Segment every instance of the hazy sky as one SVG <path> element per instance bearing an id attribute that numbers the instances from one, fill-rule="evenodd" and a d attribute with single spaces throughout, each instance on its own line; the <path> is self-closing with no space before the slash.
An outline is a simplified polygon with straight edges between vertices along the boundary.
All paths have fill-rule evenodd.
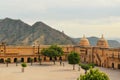
<path id="1" fill-rule="evenodd" d="M 20 19 L 31 25 L 37 21 L 41 21 L 45 23 L 58 30 L 62 31 L 62 30 L 68 35 L 72 37 L 81 37 L 84 33 L 87 37 L 91 36 L 95 36 L 100 37 L 102 33 L 103 34 L 104 34 L 106 38 L 116 37 L 119 38 L 120 32 L 120 0 L 0 0 L 0 18 L 2 19 L 6 17 L 12 18 L 15 19 Z"/>

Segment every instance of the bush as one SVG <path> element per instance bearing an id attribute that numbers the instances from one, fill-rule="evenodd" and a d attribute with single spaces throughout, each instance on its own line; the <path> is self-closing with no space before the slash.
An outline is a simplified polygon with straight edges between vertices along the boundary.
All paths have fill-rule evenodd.
<path id="1" fill-rule="evenodd" d="M 85 70 L 89 70 L 91 66 L 93 69 L 95 66 L 95 64 L 91 63 L 89 64 L 80 64 L 78 65 L 82 67 L 80 68 L 83 68 Z"/>
<path id="2" fill-rule="evenodd" d="M 26 63 L 23 63 L 21 64 L 22 68 L 22 72 L 24 72 L 24 68 L 28 66 L 27 65 Z"/>
<path id="3" fill-rule="evenodd" d="M 102 72 L 97 69 L 92 69 L 92 67 L 88 73 L 84 75 L 80 75 L 79 79 L 78 77 L 77 80 L 110 80 L 107 74 L 106 74 Z"/>
<path id="4" fill-rule="evenodd" d="M 85 70 L 89 70 L 90 69 L 90 65 L 86 64 L 80 64 L 78 65 L 82 67 L 81 68 Z"/>
<path id="5" fill-rule="evenodd" d="M 26 63 L 22 63 L 21 66 L 23 67 L 27 67 L 27 64 Z"/>
<path id="6" fill-rule="evenodd" d="M 87 64 L 93 68 L 95 67 L 95 64 L 93 63 L 89 63 L 91 64 Z"/>

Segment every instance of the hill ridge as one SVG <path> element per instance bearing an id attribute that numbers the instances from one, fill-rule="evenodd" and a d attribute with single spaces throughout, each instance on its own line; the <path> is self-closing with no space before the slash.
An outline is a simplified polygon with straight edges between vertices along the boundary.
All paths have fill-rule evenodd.
<path id="1" fill-rule="evenodd" d="M 31 45 L 37 42 L 39 42 L 39 44 L 56 44 L 54 43 L 61 44 L 75 44 L 75 43 L 70 37 L 55 29 L 54 29 L 48 25 L 43 22 L 40 21 L 36 22 L 31 26 L 28 24 L 19 19 L 4 18 L 6 19 L 2 19 L 0 23 L 0 40 L 1 42 L 5 42 L 9 45 Z"/>
<path id="2" fill-rule="evenodd" d="M 41 21 L 38 21 L 36 22 L 32 25 L 30 25 L 26 23 L 19 19 L 16 19 L 7 18 L 3 19 L 0 19 L 0 42 L 5 42 L 9 45 L 25 45 L 42 44 L 49 45 L 54 44 L 67 45 L 71 45 L 71 44 L 75 45 L 79 43 L 80 39 L 81 38 L 72 38 L 68 36 L 62 32 L 59 31 L 51 27 L 45 23 Z M 112 47 L 120 47 L 120 43 L 118 41 L 114 40 L 108 40 L 108 42 L 111 48 Z M 92 36 L 93 37 L 88 37 L 89 40 L 91 45 L 94 46 L 95 46 L 97 41 L 99 38 Z"/>

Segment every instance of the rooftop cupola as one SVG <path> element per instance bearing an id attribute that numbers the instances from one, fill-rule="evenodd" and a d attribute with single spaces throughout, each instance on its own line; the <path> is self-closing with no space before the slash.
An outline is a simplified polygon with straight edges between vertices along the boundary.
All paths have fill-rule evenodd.
<path id="1" fill-rule="evenodd" d="M 99 47 L 108 48 L 109 46 L 107 41 L 102 34 L 101 38 L 97 41 L 97 46 Z"/>
<path id="2" fill-rule="evenodd" d="M 86 47 L 90 46 L 89 41 L 85 36 L 84 34 L 82 39 L 81 37 L 81 39 L 79 45 L 82 46 Z"/>

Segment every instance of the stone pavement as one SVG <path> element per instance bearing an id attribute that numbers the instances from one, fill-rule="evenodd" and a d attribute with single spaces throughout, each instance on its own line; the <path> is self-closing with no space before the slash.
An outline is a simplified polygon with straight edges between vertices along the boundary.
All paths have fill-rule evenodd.
<path id="1" fill-rule="evenodd" d="M 56 62 L 56 65 L 55 65 L 51 62 L 45 62 L 43 63 L 42 64 L 42 65 L 37 64 L 39 63 L 33 63 L 33 66 L 30 66 L 30 64 L 27 65 L 29 66 L 25 68 L 25 72 L 23 74 L 21 71 L 21 66 L 19 63 L 17 67 L 16 64 L 9 64 L 8 68 L 7 66 L 6 68 L 6 64 L 0 64 L 0 80 L 76 80 L 79 75 L 84 73 L 84 70 L 80 69 L 82 70 L 78 71 L 78 65 L 76 65 L 76 70 L 72 70 L 73 66 L 68 64 L 67 62 L 64 62 L 64 67 L 63 64 L 61 67 L 59 63 L 60 62 Z M 103 68 L 101 68 L 99 69 L 107 73 L 111 79 L 112 80 L 120 80 L 119 77 L 120 79 L 120 70 L 115 70 Z"/>

